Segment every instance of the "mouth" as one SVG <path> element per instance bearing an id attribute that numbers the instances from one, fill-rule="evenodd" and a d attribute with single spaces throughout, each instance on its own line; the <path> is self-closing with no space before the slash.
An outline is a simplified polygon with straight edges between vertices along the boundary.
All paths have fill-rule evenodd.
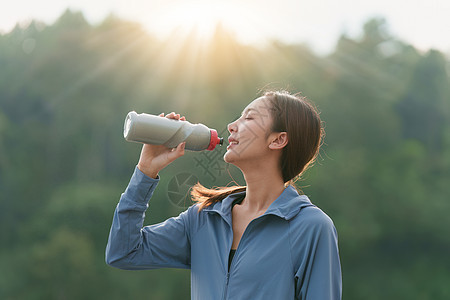
<path id="1" fill-rule="evenodd" d="M 233 139 L 230 139 L 228 140 L 229 144 L 227 147 L 227 150 L 239 144 L 239 143 L 238 141 Z"/>

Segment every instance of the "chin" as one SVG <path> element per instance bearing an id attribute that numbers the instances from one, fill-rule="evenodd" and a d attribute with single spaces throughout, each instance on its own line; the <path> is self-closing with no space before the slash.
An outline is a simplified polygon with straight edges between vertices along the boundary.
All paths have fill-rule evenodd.
<path id="1" fill-rule="evenodd" d="M 226 163 L 232 163 L 233 161 L 232 154 L 228 151 L 224 154 L 223 159 Z"/>
<path id="2" fill-rule="evenodd" d="M 224 154 L 223 158 L 226 163 L 231 163 L 233 164 L 240 159 L 239 155 L 237 155 L 234 151 L 230 150 L 229 150 Z"/>
<path id="3" fill-rule="evenodd" d="M 232 150 L 228 150 L 224 155 L 223 158 L 226 163 L 230 163 L 239 168 L 239 165 L 243 162 L 247 161 L 252 158 L 242 153 L 238 153 L 238 152 Z"/>

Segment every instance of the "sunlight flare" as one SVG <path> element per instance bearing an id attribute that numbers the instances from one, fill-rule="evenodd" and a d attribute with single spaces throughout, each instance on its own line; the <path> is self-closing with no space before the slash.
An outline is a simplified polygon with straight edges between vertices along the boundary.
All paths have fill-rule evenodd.
<path id="1" fill-rule="evenodd" d="M 153 18 L 146 20 L 140 19 L 140 23 L 150 31 L 162 36 L 166 36 L 175 30 L 187 33 L 195 33 L 198 38 L 203 39 L 207 39 L 211 37 L 215 30 L 219 25 L 232 32 L 236 33 L 237 37 L 241 39 L 251 39 L 255 34 L 255 17 L 250 8 L 243 4 L 232 1 L 225 2 L 214 0 L 196 0 L 196 1 L 171 3 L 167 5 L 162 5 L 152 13 Z"/>

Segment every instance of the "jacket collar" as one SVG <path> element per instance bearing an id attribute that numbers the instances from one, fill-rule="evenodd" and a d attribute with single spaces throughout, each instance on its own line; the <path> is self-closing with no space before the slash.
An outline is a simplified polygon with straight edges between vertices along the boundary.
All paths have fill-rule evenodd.
<path id="1" fill-rule="evenodd" d="M 279 197 L 271 204 L 267 210 L 263 215 L 274 215 L 284 219 L 289 220 L 296 216 L 302 208 L 313 205 L 309 199 L 306 195 L 299 195 L 296 189 L 291 185 L 287 186 Z M 215 212 L 219 214 L 226 220 L 231 224 L 231 208 L 233 201 L 242 196 L 245 195 L 245 192 L 240 192 L 232 194 L 220 201 L 216 203 L 212 206 L 204 208 L 205 211 Z"/>

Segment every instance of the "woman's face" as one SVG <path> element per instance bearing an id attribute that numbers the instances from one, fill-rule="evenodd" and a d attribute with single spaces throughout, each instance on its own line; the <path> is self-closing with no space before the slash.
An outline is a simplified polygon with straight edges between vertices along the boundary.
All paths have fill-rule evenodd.
<path id="1" fill-rule="evenodd" d="M 242 165 L 242 162 L 250 162 L 254 161 L 259 162 L 267 156 L 270 151 L 269 147 L 270 141 L 271 126 L 272 124 L 271 105 L 270 101 L 264 97 L 260 97 L 249 104 L 242 113 L 241 117 L 228 125 L 228 130 L 230 133 L 228 140 L 229 144 L 227 147 L 227 151 L 224 156 L 225 162 L 232 163 L 237 166 Z"/>

